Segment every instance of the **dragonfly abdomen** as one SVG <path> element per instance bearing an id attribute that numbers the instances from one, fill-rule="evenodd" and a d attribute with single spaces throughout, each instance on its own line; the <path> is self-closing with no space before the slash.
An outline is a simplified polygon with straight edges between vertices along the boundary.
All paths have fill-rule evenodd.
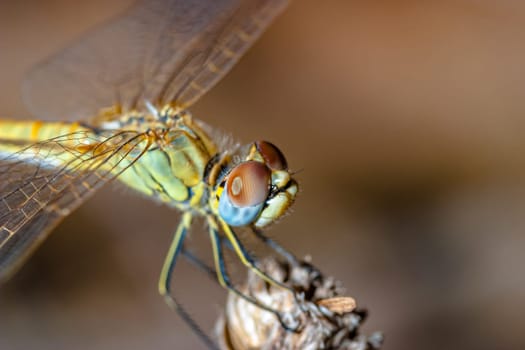
<path id="1" fill-rule="evenodd" d="M 77 133 L 84 134 L 91 132 L 88 129 L 75 122 L 53 122 L 31 121 L 22 121 L 0 120 L 0 160 L 12 162 L 15 161 L 24 161 L 28 163 L 34 163 L 44 167 L 54 167 L 59 166 L 72 159 L 73 155 L 66 152 L 60 152 L 56 150 L 54 141 L 61 137 L 64 146 L 71 144 L 74 145 L 76 141 L 70 136 Z M 46 151 L 49 157 L 42 158 Z M 39 147 L 28 147 L 37 143 Z"/>
<path id="2" fill-rule="evenodd" d="M 12 141 L 18 143 L 33 143 L 49 139 L 61 135 L 70 134 L 84 129 L 78 122 L 54 122 L 32 121 L 20 121 L 0 120 L 0 141 Z"/>

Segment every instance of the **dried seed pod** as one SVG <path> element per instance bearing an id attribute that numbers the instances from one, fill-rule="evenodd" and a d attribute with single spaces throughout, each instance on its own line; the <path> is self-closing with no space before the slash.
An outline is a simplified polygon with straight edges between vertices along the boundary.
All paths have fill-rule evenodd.
<path id="1" fill-rule="evenodd" d="M 348 297 L 334 297 L 320 300 L 315 303 L 318 305 L 326 308 L 330 311 L 337 314 L 343 314 L 348 313 L 356 309 L 356 302 L 354 298 Z"/>
<path id="2" fill-rule="evenodd" d="M 277 280 L 285 283 L 302 292 L 302 297 L 296 300 L 290 292 L 282 288 L 270 285 L 259 278 L 256 274 L 249 272 L 246 282 L 242 287 L 241 291 L 276 309 L 287 313 L 290 319 L 284 321 L 299 321 L 302 327 L 296 332 L 287 331 L 283 328 L 274 315 L 233 294 L 228 296 L 225 312 L 220 318 L 215 328 L 222 349 L 229 350 L 265 349 L 350 349 L 371 350 L 380 349 L 383 339 L 382 334 L 377 332 L 368 337 L 360 334 L 359 329 L 367 314 L 365 310 L 356 308 L 356 300 L 350 297 L 341 296 L 342 290 L 339 283 L 332 278 L 325 278 L 321 272 L 305 261 L 297 265 L 284 264 L 268 258 L 262 264 L 265 271 Z"/>

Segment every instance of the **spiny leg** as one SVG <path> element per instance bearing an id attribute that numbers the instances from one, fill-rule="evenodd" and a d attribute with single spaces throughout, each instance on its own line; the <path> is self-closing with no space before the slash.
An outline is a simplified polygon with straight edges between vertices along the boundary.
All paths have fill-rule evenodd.
<path id="1" fill-rule="evenodd" d="M 280 255 L 286 259 L 290 265 L 294 266 L 298 266 L 300 264 L 298 258 L 278 243 L 270 238 L 263 234 L 261 230 L 257 228 L 252 226 L 252 231 L 258 239 L 262 241 L 263 243 L 267 245 Z"/>
<path id="2" fill-rule="evenodd" d="M 267 274 L 259 268 L 252 257 L 248 253 L 235 233 L 228 224 L 223 221 L 224 220 L 218 219 L 226 236 L 233 248 L 239 258 L 244 265 L 250 268 L 255 272 L 263 279 L 269 283 L 276 286 L 283 288 L 289 291 L 295 295 L 295 291 L 290 287 L 281 282 L 277 281 L 272 277 Z M 207 218 L 210 225 L 215 223 L 213 219 Z"/>
<path id="3" fill-rule="evenodd" d="M 177 228 L 164 263 L 161 273 L 158 286 L 159 292 L 164 298 L 169 307 L 175 310 L 197 335 L 210 349 L 218 349 L 217 346 L 199 326 L 192 318 L 186 310 L 177 301 L 171 293 L 170 288 L 172 273 L 175 266 L 176 260 L 181 250 L 183 241 L 188 230 L 191 224 L 192 214 L 189 212 L 184 212 L 182 218 L 182 219 Z"/>
<path id="4" fill-rule="evenodd" d="M 210 225 L 209 228 L 210 238 L 212 245 L 214 260 L 215 261 L 217 277 L 220 284 L 225 288 L 234 293 L 238 296 L 262 309 L 272 313 L 276 316 L 283 328 L 289 331 L 296 331 L 298 327 L 290 327 L 284 322 L 282 313 L 279 311 L 269 306 L 263 304 L 251 297 L 238 290 L 231 282 L 224 262 L 222 250 L 222 243 L 218 233 L 218 228 L 214 225 Z"/>
<path id="5" fill-rule="evenodd" d="M 252 227 L 252 231 L 258 239 L 262 241 L 263 243 L 267 245 L 277 253 L 286 259 L 291 266 L 296 267 L 301 265 L 300 261 L 290 252 L 278 243 L 270 238 L 263 234 L 261 230 L 253 226 Z M 304 300 L 304 292 L 294 292 L 293 296 L 297 305 L 302 309 L 300 310 L 307 311 L 301 306 L 303 305 L 302 300 Z"/>
<path id="6" fill-rule="evenodd" d="M 199 257 L 194 253 L 183 245 L 181 249 L 181 254 L 193 265 L 206 274 L 216 283 L 220 283 L 217 278 L 216 269 L 206 263 Z M 231 243 L 226 237 L 219 235 L 220 244 L 224 246 L 231 251 L 235 251 Z"/>
<path id="7" fill-rule="evenodd" d="M 215 269 L 206 263 L 194 253 L 190 250 L 188 250 L 184 245 L 181 249 L 181 254 L 193 265 L 206 274 L 216 283 L 220 283 L 217 278 L 216 269 Z M 229 241 L 223 236 L 219 236 L 220 242 L 222 245 L 226 246 L 229 250 L 234 251 L 233 247 Z"/>

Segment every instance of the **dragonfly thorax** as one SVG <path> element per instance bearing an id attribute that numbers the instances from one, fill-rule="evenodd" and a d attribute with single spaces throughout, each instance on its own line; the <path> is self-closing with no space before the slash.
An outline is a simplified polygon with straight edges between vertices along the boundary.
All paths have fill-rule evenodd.
<path id="1" fill-rule="evenodd" d="M 194 120 L 188 112 L 180 112 L 176 114 L 167 113 L 155 116 L 137 113 L 126 115 L 115 122 L 121 123 L 118 130 L 132 130 L 144 136 L 144 143 L 148 143 L 147 150 L 126 170 L 117 178 L 122 182 L 148 197 L 153 198 L 163 203 L 186 210 L 190 207 L 196 209 L 202 209 L 201 199 L 205 194 L 205 185 L 202 180 L 205 169 L 212 156 L 218 152 L 215 144 L 199 122 Z M 146 124 L 145 120 L 149 121 L 149 128 L 140 124 Z M 112 125 L 101 124 L 105 127 L 112 127 Z"/>

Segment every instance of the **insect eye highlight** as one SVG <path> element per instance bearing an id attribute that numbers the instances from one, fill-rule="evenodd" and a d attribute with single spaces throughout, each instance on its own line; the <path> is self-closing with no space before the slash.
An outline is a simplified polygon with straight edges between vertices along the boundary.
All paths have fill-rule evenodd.
<path id="1" fill-rule="evenodd" d="M 264 164 L 254 161 L 247 161 L 234 168 L 230 173 L 226 181 L 226 185 L 228 196 L 233 204 L 239 207 L 253 206 L 264 202 L 268 196 L 270 188 L 269 184 L 271 175 L 269 169 Z"/>

